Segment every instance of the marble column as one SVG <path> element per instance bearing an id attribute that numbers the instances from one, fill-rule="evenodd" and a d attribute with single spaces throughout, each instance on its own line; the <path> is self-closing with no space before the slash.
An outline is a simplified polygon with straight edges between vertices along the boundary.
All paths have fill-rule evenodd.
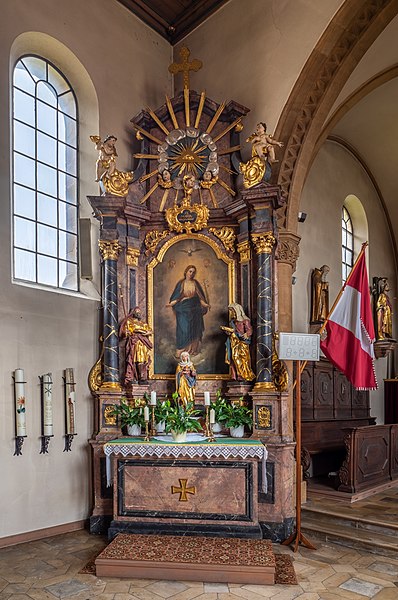
<path id="1" fill-rule="evenodd" d="M 257 257 L 257 291 L 256 340 L 256 368 L 257 380 L 255 386 L 256 389 L 274 389 L 272 374 L 272 357 L 273 323 L 272 272 L 272 253 L 275 242 L 275 238 L 272 231 L 261 233 L 252 233 L 251 237 Z"/>
<path id="2" fill-rule="evenodd" d="M 103 272 L 104 282 L 104 301 L 103 336 L 104 343 L 103 370 L 103 378 L 102 389 L 109 390 L 121 391 L 119 375 L 119 355 L 118 332 L 118 294 L 117 261 L 122 248 L 117 240 L 99 240 L 99 249 L 103 260 L 104 274 Z"/>

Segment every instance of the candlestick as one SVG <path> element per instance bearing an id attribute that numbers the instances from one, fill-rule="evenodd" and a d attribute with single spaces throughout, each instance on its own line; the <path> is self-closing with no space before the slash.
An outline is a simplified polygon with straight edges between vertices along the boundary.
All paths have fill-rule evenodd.
<path id="1" fill-rule="evenodd" d="M 156 432 L 155 415 L 155 405 L 151 405 L 151 435 L 154 436 L 155 436 Z"/>
<path id="2" fill-rule="evenodd" d="M 209 391 L 205 391 L 204 394 L 204 402 L 205 406 L 210 406 L 210 393 Z"/>
<path id="3" fill-rule="evenodd" d="M 148 442 L 149 440 L 150 442 L 149 429 L 149 409 L 148 412 L 148 420 L 145 421 L 146 435 L 145 433 L 144 441 Z M 144 407 L 147 408 L 149 407 Z"/>
<path id="4" fill-rule="evenodd" d="M 42 435 L 47 436 L 53 436 L 53 415 L 52 392 L 52 373 L 46 373 L 41 378 L 43 389 L 43 400 L 42 431 Z"/>
<path id="5" fill-rule="evenodd" d="M 210 424 L 214 424 L 215 422 L 215 411 L 214 409 L 210 409 Z"/>
<path id="6" fill-rule="evenodd" d="M 152 406 L 156 405 L 156 391 L 152 390 L 154 391 L 151 391 L 150 405 Z"/>
<path id="7" fill-rule="evenodd" d="M 67 368 L 65 371 L 65 404 L 66 426 L 65 444 L 64 451 L 70 451 L 73 438 L 76 434 L 75 425 L 75 413 L 76 409 L 75 396 L 75 386 L 73 368 Z"/>

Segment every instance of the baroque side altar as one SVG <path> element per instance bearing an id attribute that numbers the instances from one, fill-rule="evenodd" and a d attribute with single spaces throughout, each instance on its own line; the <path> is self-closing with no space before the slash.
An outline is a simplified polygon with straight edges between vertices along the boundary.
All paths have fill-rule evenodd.
<path id="1" fill-rule="evenodd" d="M 122 396 L 137 401 L 154 392 L 161 398 L 170 397 L 179 385 L 190 381 L 184 370 L 186 354 L 194 366 L 195 388 L 189 399 L 198 407 L 204 405 L 207 392 L 214 398 L 218 389 L 230 401 L 241 399 L 253 410 L 252 436 L 242 442 L 267 448 L 267 470 L 254 458 L 247 458 L 247 468 L 242 460 L 228 457 L 223 465 L 216 465 L 213 458 L 197 457 L 173 467 L 170 456 L 145 458 L 134 453 L 129 465 L 127 457 L 116 457 L 116 471 L 130 478 L 130 500 L 134 505 L 139 477 L 165 468 L 168 494 L 174 468 L 177 482 L 184 479 L 182 470 L 209 468 L 201 477 L 210 490 L 213 474 L 237 462 L 241 465 L 233 478 L 254 505 L 256 535 L 282 541 L 290 533 L 293 522 L 293 443 L 289 421 L 287 371 L 275 353 L 275 340 L 278 329 L 277 293 L 278 285 L 276 264 L 279 235 L 275 211 L 282 206 L 280 189 L 269 183 L 276 142 L 261 123 L 251 138 L 252 158 L 243 164 L 240 154 L 240 135 L 248 109 L 232 101 L 220 104 L 190 89 L 187 77 L 183 91 L 156 110 L 146 109 L 130 121 L 141 144 L 134 173 L 116 169 L 115 137 L 91 137 L 100 153 L 96 168 L 102 195 L 88 197 L 101 226 L 99 245 L 103 278 L 103 306 L 101 354 L 88 379 L 95 402 L 95 433 L 92 439 L 94 504 L 90 525 L 92 532 L 106 532 L 112 519 L 116 520 L 119 488 L 106 486 L 106 452 L 121 434 L 114 412 Z M 198 527 L 165 502 L 164 513 L 171 512 L 173 530 L 191 531 Z M 131 517 L 138 532 L 150 518 L 150 511 L 163 514 L 158 505 Z M 211 508 L 217 500 L 222 514 L 222 486 L 214 484 L 213 496 L 206 499 Z M 170 515 L 157 517 L 160 532 L 170 524 Z M 251 487 L 244 481 L 249 470 Z M 229 493 L 225 482 L 225 502 Z M 224 481 L 225 474 L 213 480 Z"/>

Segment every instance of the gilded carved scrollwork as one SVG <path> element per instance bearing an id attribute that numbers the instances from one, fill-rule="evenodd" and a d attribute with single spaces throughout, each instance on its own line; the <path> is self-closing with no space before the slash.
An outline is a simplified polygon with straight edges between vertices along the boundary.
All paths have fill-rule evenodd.
<path id="1" fill-rule="evenodd" d="M 117 424 L 117 418 L 115 413 L 114 412 L 114 405 L 106 405 L 104 409 L 104 424 L 107 425 L 111 425 L 113 426 Z"/>
<path id="2" fill-rule="evenodd" d="M 284 231 L 279 233 L 278 247 L 276 257 L 279 262 L 284 263 L 290 264 L 294 273 L 296 266 L 296 262 L 299 256 L 299 248 L 300 236 L 290 232 Z"/>
<path id="3" fill-rule="evenodd" d="M 262 406 L 258 408 L 257 417 L 257 424 L 260 428 L 269 429 L 271 426 L 271 412 L 270 408 L 265 406 Z"/>
<path id="4" fill-rule="evenodd" d="M 126 264 L 129 266 L 138 266 L 138 262 L 140 254 L 140 250 L 135 248 L 129 247 L 128 247 L 126 251 Z"/>
<path id="5" fill-rule="evenodd" d="M 216 228 L 213 227 L 209 228 L 209 232 L 211 233 L 221 240 L 226 250 L 234 252 L 235 246 L 236 235 L 233 228 L 225 226 L 226 227 Z"/>
<path id="6" fill-rule="evenodd" d="M 274 349 L 272 356 L 272 377 L 275 388 L 278 391 L 286 391 L 288 387 L 288 371 L 286 366 L 284 362 L 279 359 L 275 350 Z"/>
<path id="7" fill-rule="evenodd" d="M 146 233 L 145 240 L 146 254 L 154 253 L 158 244 L 170 234 L 170 231 L 167 230 L 163 231 L 152 230 Z"/>
<path id="8" fill-rule="evenodd" d="M 103 260 L 117 260 L 123 248 L 117 240 L 110 240 L 112 241 L 104 240 L 99 240 L 98 245 L 99 243 L 99 250 Z"/>
<path id="9" fill-rule="evenodd" d="M 251 234 L 252 241 L 257 254 L 264 254 L 262 253 L 270 254 L 272 251 L 276 241 L 275 237 L 271 231 L 268 232 Z"/>
<path id="10" fill-rule="evenodd" d="M 237 249 L 240 256 L 240 262 L 242 263 L 246 263 L 250 261 L 251 259 L 251 247 L 249 239 L 244 241 L 239 243 L 238 242 Z"/>
<path id="11" fill-rule="evenodd" d="M 102 366 L 102 352 L 100 358 L 96 362 L 91 369 L 89 373 L 88 379 L 88 383 L 91 393 L 95 394 L 99 390 L 101 386 L 103 381 Z"/>

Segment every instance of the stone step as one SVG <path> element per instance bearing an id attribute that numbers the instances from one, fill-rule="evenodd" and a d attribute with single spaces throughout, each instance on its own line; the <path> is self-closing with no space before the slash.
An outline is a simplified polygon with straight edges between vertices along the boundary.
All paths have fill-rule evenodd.
<path id="1" fill-rule="evenodd" d="M 391 536 L 398 539 L 398 522 L 387 522 L 382 518 L 379 520 L 372 518 L 347 513 L 345 508 L 344 512 L 337 510 L 325 509 L 320 506 L 311 506 L 310 504 L 302 507 L 302 515 L 304 520 L 309 519 L 318 521 L 333 527 L 337 525 L 351 529 L 366 530 L 374 534 L 380 534 L 386 536 Z"/>
<path id="2" fill-rule="evenodd" d="M 387 535 L 367 529 L 358 528 L 346 523 L 342 525 L 331 521 L 321 520 L 318 515 L 316 518 L 309 518 L 308 515 L 302 517 L 302 528 L 312 542 L 312 537 L 346 546 L 356 549 L 360 549 L 390 557 L 398 558 L 398 536 Z"/>

